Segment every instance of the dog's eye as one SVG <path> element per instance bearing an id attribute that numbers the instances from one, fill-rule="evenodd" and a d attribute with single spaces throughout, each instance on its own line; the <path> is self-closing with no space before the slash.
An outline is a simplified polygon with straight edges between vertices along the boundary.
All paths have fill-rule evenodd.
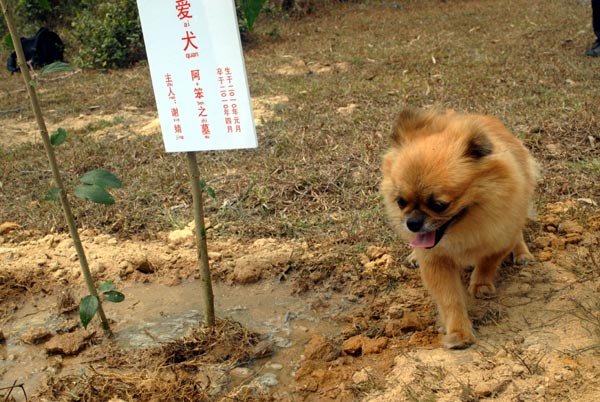
<path id="1" fill-rule="evenodd" d="M 430 200 L 427 205 L 430 210 L 436 213 L 441 213 L 445 211 L 448 207 L 450 205 L 447 203 L 442 202 L 433 200 Z"/>
<path id="2" fill-rule="evenodd" d="M 400 197 L 397 199 L 397 203 L 400 209 L 402 209 L 406 208 L 408 204 L 406 200 L 404 198 Z"/>

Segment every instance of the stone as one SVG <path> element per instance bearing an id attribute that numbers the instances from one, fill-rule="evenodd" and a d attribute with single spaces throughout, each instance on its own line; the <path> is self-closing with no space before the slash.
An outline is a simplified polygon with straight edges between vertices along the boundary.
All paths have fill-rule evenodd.
<path id="1" fill-rule="evenodd" d="M 580 234 L 584 232 L 584 228 L 579 224 L 575 221 L 564 221 L 559 224 L 557 228 L 560 233 L 567 234 Z"/>
<path id="2" fill-rule="evenodd" d="M 388 313 L 390 319 L 400 319 L 402 318 L 404 314 L 404 307 L 398 304 L 392 304 L 388 309 L 387 313 Z"/>
<path id="3" fill-rule="evenodd" d="M 275 374 L 271 373 L 266 373 L 256 379 L 256 382 L 262 386 L 263 387 L 270 387 L 278 385 L 279 383 Z"/>
<path id="4" fill-rule="evenodd" d="M 489 382 L 479 382 L 474 386 L 473 391 L 476 396 L 480 398 L 487 397 L 491 396 L 493 392 L 494 388 L 493 384 Z"/>
<path id="5" fill-rule="evenodd" d="M 265 367 L 269 369 L 276 370 L 278 371 L 283 369 L 283 365 L 278 363 L 270 363 L 265 366 Z"/>
<path id="6" fill-rule="evenodd" d="M 525 368 L 523 365 L 519 364 L 515 364 L 512 368 L 512 374 L 515 376 L 520 376 L 524 374 L 525 372 Z"/>
<path id="7" fill-rule="evenodd" d="M 347 354 L 353 356 L 359 356 L 362 352 L 362 347 L 365 337 L 362 335 L 357 335 L 350 338 L 343 342 L 342 347 L 342 351 Z"/>
<path id="8" fill-rule="evenodd" d="M 254 373 L 251 369 L 244 367 L 237 367 L 230 370 L 229 374 L 233 377 L 239 379 L 245 379 L 249 377 Z"/>
<path id="9" fill-rule="evenodd" d="M 339 352 L 330 341 L 326 338 L 320 335 L 313 335 L 307 345 L 305 346 L 304 353 L 305 358 L 309 360 L 319 360 L 327 362 L 334 360 L 339 356 Z"/>
<path id="10" fill-rule="evenodd" d="M 362 335 L 357 335 L 350 338 L 343 342 L 342 351 L 347 354 L 353 356 L 359 356 L 362 354 L 370 354 L 379 353 L 388 346 L 389 339 L 386 337 L 380 337 L 373 339 L 367 337 Z"/>
<path id="11" fill-rule="evenodd" d="M 233 272 L 233 282 L 240 284 L 250 284 L 258 282 L 260 280 L 262 273 L 262 268 L 259 266 L 250 263 L 250 261 L 241 261 L 244 259 L 240 259 L 236 261 L 236 263 Z"/>
<path id="12" fill-rule="evenodd" d="M 365 383 L 369 381 L 370 380 L 370 376 L 368 371 L 366 370 L 368 369 L 362 369 L 362 370 L 355 372 L 352 376 L 352 382 L 357 385 Z"/>

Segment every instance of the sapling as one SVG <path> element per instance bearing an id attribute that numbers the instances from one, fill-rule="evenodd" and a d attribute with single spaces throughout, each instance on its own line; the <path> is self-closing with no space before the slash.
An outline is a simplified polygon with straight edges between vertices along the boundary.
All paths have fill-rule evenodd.
<path id="1" fill-rule="evenodd" d="M 105 335 L 111 337 L 112 333 L 91 275 L 85 253 L 78 232 L 56 159 L 53 148 L 63 143 L 66 139 L 66 132 L 63 128 L 58 130 L 53 135 L 49 136 L 39 101 L 35 89 L 37 82 L 32 79 L 20 40 L 11 40 L 17 56 L 18 65 L 28 93 L 33 113 L 35 117 L 50 166 L 55 187 L 51 190 L 47 198 L 56 198 L 60 200 L 64 214 L 90 296 L 87 300 L 96 300 L 94 314 L 98 314 Z M 106 188 L 120 187 L 120 181 L 109 172 L 105 171 L 93 171 L 85 174 L 80 178 L 81 184 L 75 191 L 76 196 L 96 202 L 108 204 L 114 203 L 114 199 L 107 193 Z M 0 6 L 4 15 L 11 38 L 19 38 L 16 28 L 5 0 L 0 0 Z M 41 71 L 40 75 L 72 69 L 67 63 L 57 62 L 47 66 Z M 102 296 L 106 297 L 105 291 Z"/>

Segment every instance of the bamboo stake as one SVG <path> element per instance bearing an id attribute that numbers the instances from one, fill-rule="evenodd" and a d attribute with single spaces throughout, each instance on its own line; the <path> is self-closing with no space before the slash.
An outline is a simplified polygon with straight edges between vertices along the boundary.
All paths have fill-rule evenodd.
<path id="1" fill-rule="evenodd" d="M 60 199 L 64 214 L 78 257 L 87 287 L 90 294 L 98 299 L 98 308 L 97 313 L 101 321 L 101 326 L 106 336 L 112 337 L 113 335 L 103 310 L 101 300 L 99 297 L 92 278 L 83 246 L 80 239 L 71 208 L 63 183 L 45 122 L 35 88 L 32 84 L 32 80 L 18 34 L 9 11 L 4 0 L 0 0 L 0 5 L 9 29 L 17 56 L 18 65 L 25 83 L 35 118 L 39 128 L 45 150 L 51 167 L 54 183 L 59 190 Z"/>
<path id="2" fill-rule="evenodd" d="M 194 152 L 186 152 L 187 159 L 191 182 L 193 198 L 193 203 L 195 223 L 195 230 L 197 250 L 198 261 L 204 306 L 205 323 L 207 327 L 213 328 L 215 323 L 214 300 L 212 285 L 207 252 L 206 231 L 204 220 L 203 201 L 196 155 Z"/>

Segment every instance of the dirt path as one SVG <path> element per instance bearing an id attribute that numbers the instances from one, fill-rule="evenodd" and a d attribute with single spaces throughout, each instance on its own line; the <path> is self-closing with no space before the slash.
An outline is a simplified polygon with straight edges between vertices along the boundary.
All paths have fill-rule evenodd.
<path id="1" fill-rule="evenodd" d="M 471 312 L 478 330 L 478 343 L 468 350 L 448 352 L 440 347 L 435 329 L 435 314 L 414 270 L 405 269 L 405 289 L 380 295 L 372 305 L 357 304 L 356 299 L 336 296 L 329 290 L 308 293 L 299 299 L 303 305 L 310 306 L 305 312 L 289 297 L 294 291 L 292 281 L 283 294 L 270 279 L 280 276 L 290 265 L 310 263 L 327 252 L 317 245 L 264 239 L 246 245 L 233 242 L 211 241 L 211 264 L 220 284 L 217 297 L 232 298 L 229 307 L 223 307 L 223 314 L 235 317 L 236 305 L 255 306 L 252 314 L 262 317 L 245 322 L 268 335 L 276 352 L 271 358 L 249 366 L 247 376 L 255 378 L 257 387 L 283 400 L 332 398 L 336 400 L 352 400 L 359 392 L 366 400 L 391 401 L 432 399 L 441 401 L 494 399 L 503 401 L 524 400 L 562 400 L 595 401 L 600 392 L 599 369 L 597 365 L 599 320 L 597 267 L 586 268 L 583 263 L 594 257 L 591 245 L 597 245 L 600 216 L 580 225 L 571 218 L 585 202 L 550 204 L 541 216 L 542 235 L 532 240 L 534 252 L 539 261 L 520 268 L 508 266 L 504 269 L 496 299 L 474 302 Z M 23 347 L 24 339 L 35 329 L 50 328 L 52 336 L 68 319 L 59 313 L 60 297 L 79 280 L 79 268 L 71 242 L 66 236 L 51 235 L 14 244 L 10 239 L 28 234 L 5 230 L 0 255 L 4 283 L 29 287 L 30 291 L 25 299 L 5 299 L 3 303 L 3 331 L 5 338 L 3 372 L 5 377 L 19 378 L 31 386 L 57 367 L 54 357 L 39 359 L 47 339 L 38 346 Z M 165 234 L 160 242 L 121 241 L 86 230 L 82 235 L 96 280 L 116 279 L 118 288 L 130 289 L 131 304 L 123 309 L 108 309 L 120 332 L 129 333 L 132 325 L 147 321 L 145 333 L 152 331 L 150 322 L 156 321 L 156 316 L 185 318 L 194 309 L 167 310 L 167 306 L 187 302 L 185 287 L 196 275 L 192 232 L 190 228 Z M 363 256 L 364 278 L 383 278 L 398 269 L 388 250 L 373 247 Z M 148 283 L 165 286 L 163 292 L 175 291 L 181 301 L 145 298 L 130 286 Z M 66 357 L 60 360 L 61 372 L 72 372 L 97 353 L 97 346 L 73 358 Z M 246 291 L 265 295 L 263 301 L 253 304 L 242 296 Z M 135 320 L 127 319 L 128 310 L 141 303 L 136 311 L 145 313 Z M 274 297 L 283 307 L 281 314 L 267 301 Z M 30 362 L 39 369 L 24 372 L 23 361 Z M 263 282 L 260 292 L 252 285 Z M 39 317 L 39 308 L 48 313 Z"/>

